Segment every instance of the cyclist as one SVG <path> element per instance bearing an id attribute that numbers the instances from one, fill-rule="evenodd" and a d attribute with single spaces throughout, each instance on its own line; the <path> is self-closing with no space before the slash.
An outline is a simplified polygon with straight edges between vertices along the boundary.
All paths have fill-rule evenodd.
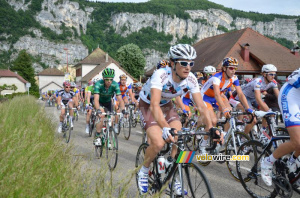
<path id="1" fill-rule="evenodd" d="M 156 70 L 158 70 L 158 69 L 167 67 L 169 64 L 169 62 L 165 60 L 162 60 L 157 63 Z"/>
<path id="2" fill-rule="evenodd" d="M 121 92 L 118 83 L 112 80 L 114 79 L 115 73 L 114 69 L 108 68 L 106 68 L 102 73 L 103 79 L 96 82 L 94 86 L 94 95 L 95 109 L 97 109 L 97 114 L 98 116 L 107 109 L 107 111 L 112 112 L 112 96 L 115 94 L 118 101 L 123 114 L 125 114 L 125 110 L 124 108 L 125 106 L 121 96 Z M 99 137 L 102 130 L 103 123 L 103 119 L 102 119 L 101 119 L 99 123 L 96 124 L 96 137 L 94 143 L 99 140 L 100 142 L 97 142 L 98 145 L 101 145 L 101 140 L 97 137 Z M 103 116 L 100 117 L 103 118 L 105 117 Z"/>
<path id="3" fill-rule="evenodd" d="M 159 69 L 155 71 L 149 80 L 144 85 L 140 94 L 140 104 L 141 118 L 144 124 L 144 128 L 151 143 L 146 150 L 143 166 L 138 173 L 138 185 L 140 194 L 145 194 L 148 190 L 148 176 L 149 166 L 158 153 L 163 147 L 166 141 L 170 142 L 170 141 L 174 142 L 174 138 L 170 134 L 171 127 L 180 130 L 182 126 L 180 121 L 178 115 L 173 108 L 171 99 L 180 96 L 190 90 L 198 108 L 205 117 L 207 129 L 214 130 L 210 121 L 206 109 L 206 107 L 202 100 L 197 80 L 194 75 L 190 72 L 192 67 L 194 66 L 194 60 L 196 57 L 196 52 L 194 48 L 187 44 L 179 44 L 171 47 L 168 53 L 170 60 L 170 67 Z M 178 181 L 175 185 L 176 194 L 181 195 L 182 190 Z M 176 146 L 174 145 L 171 152 L 171 156 L 174 158 L 176 154 Z"/>
<path id="4" fill-rule="evenodd" d="M 88 135 L 89 131 L 89 124 L 91 113 L 92 115 L 92 110 L 94 106 L 94 85 L 97 81 L 97 78 L 96 81 L 95 79 L 91 85 L 87 87 L 87 93 L 86 108 L 87 112 L 86 119 L 86 130 L 85 130 Z"/>
<path id="5" fill-rule="evenodd" d="M 290 136 L 290 141 L 286 142 L 282 144 L 268 157 L 262 158 L 261 165 L 261 173 L 264 183 L 268 186 L 272 186 L 272 171 L 274 162 L 278 159 L 285 155 L 295 151 L 287 163 L 290 173 L 296 171 L 296 169 L 300 167 L 300 132 L 300 99 L 299 101 L 300 93 L 300 68 L 292 73 L 287 79 L 287 81 L 282 87 L 279 94 L 278 100 L 281 112 L 282 113 L 284 122 Z M 296 185 L 300 186 L 300 181 L 298 180 Z"/>
<path id="6" fill-rule="evenodd" d="M 277 68 L 273 65 L 271 64 L 267 64 L 262 67 L 262 77 L 261 77 L 254 79 L 244 86 L 243 86 L 242 90 L 248 102 L 248 105 L 252 108 L 253 108 L 252 103 L 257 103 L 260 109 L 264 111 L 272 111 L 268 106 L 263 100 L 261 95 L 266 95 L 269 88 L 273 88 L 274 94 L 278 99 L 279 92 L 277 82 L 273 79 L 276 75 Z M 256 122 L 256 120 L 253 120 L 255 121 L 245 127 L 245 133 L 249 133 L 251 129 L 252 129 Z M 268 142 L 268 138 L 263 134 L 265 133 L 261 133 L 260 139 L 264 144 Z M 264 120 L 263 125 L 264 126 L 268 125 L 267 124 Z M 239 99 L 238 96 L 235 98 Z"/>
<path id="7" fill-rule="evenodd" d="M 63 83 L 63 85 L 64 89 L 60 90 L 58 93 L 58 104 L 61 109 L 60 120 L 58 131 L 60 134 L 62 130 L 62 123 L 64 119 L 65 112 L 65 108 L 70 108 L 70 126 L 73 127 L 72 116 L 73 118 L 73 108 L 75 103 L 76 108 L 78 108 L 78 104 L 76 101 L 75 94 L 71 89 L 71 84 L 67 81 Z"/>
<path id="8" fill-rule="evenodd" d="M 216 68 L 212 66 L 208 65 L 210 66 L 205 66 L 203 70 L 203 78 L 202 76 L 199 80 L 202 86 L 206 83 L 206 82 L 212 75 L 216 73 Z"/>
<path id="9" fill-rule="evenodd" d="M 234 75 L 238 67 L 238 62 L 236 58 L 231 57 L 227 57 L 223 59 L 222 67 L 222 71 L 214 75 L 210 78 L 208 80 L 204 85 L 201 90 L 203 97 L 204 102 L 205 102 L 208 109 L 209 114 L 214 126 L 216 126 L 217 122 L 217 117 L 213 108 L 220 109 L 225 117 L 230 118 L 230 113 L 232 109 L 228 101 L 228 100 L 224 94 L 232 85 L 234 85 L 240 100 L 247 110 L 248 112 L 253 113 L 253 110 L 248 107 L 247 101 L 240 87 L 238 78 Z M 200 150 L 201 154 L 205 154 L 206 152 L 205 148 L 207 144 L 208 137 L 206 135 L 201 143 L 200 141 Z M 229 127 L 228 122 L 224 127 L 225 135 Z"/>

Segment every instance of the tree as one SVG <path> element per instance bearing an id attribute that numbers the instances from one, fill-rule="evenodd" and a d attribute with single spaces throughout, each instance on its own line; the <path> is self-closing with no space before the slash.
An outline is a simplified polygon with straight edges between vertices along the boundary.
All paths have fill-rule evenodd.
<path id="1" fill-rule="evenodd" d="M 38 91 L 38 87 L 35 82 L 34 75 L 34 70 L 32 66 L 32 62 L 30 57 L 26 52 L 25 50 L 21 50 L 19 54 L 16 60 L 15 60 L 11 69 L 13 71 L 17 71 L 19 75 L 23 77 L 26 80 L 31 83 L 31 90 L 34 91 Z"/>
<path id="2" fill-rule="evenodd" d="M 134 77 L 137 78 L 144 73 L 144 69 L 146 62 L 145 58 L 142 53 L 141 49 L 136 45 L 134 44 L 128 44 L 121 47 L 117 50 L 116 57 L 119 62 L 124 69 Z"/>
<path id="3" fill-rule="evenodd" d="M 19 88 L 14 84 L 10 86 L 12 87 L 11 88 L 14 92 L 15 94 L 15 91 Z"/>

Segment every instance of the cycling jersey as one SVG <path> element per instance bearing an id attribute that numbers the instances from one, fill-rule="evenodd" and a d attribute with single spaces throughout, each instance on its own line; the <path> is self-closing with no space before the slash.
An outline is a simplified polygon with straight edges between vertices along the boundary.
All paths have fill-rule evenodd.
<path id="1" fill-rule="evenodd" d="M 239 83 L 238 77 L 234 75 L 233 77 L 227 80 L 225 80 L 225 72 L 220 72 L 218 73 L 217 73 L 207 80 L 207 81 L 203 86 L 201 90 L 201 94 L 204 95 L 211 97 L 215 97 L 213 86 L 214 84 L 219 86 L 221 94 L 227 91 L 232 85 L 236 86 L 240 86 Z"/>
<path id="2" fill-rule="evenodd" d="M 66 102 L 72 101 L 72 99 L 75 95 L 75 93 L 73 91 L 67 92 L 65 90 L 61 90 L 58 92 L 58 96 L 61 96 L 61 101 L 64 103 L 68 103 Z"/>
<path id="3" fill-rule="evenodd" d="M 73 91 L 75 94 L 79 93 L 78 89 L 76 88 L 74 88 Z"/>
<path id="4" fill-rule="evenodd" d="M 242 90 L 244 94 L 247 98 L 255 98 L 255 94 L 254 90 L 261 90 L 259 91 L 263 92 L 267 90 L 272 87 L 274 89 L 278 89 L 277 83 L 276 80 L 271 81 L 270 83 L 266 83 L 264 77 L 260 77 L 253 80 L 244 86 L 243 85 Z"/>
<path id="5" fill-rule="evenodd" d="M 151 97 L 150 92 L 151 94 L 151 88 L 155 88 L 161 90 L 161 97 L 160 106 L 167 104 L 173 98 L 180 96 L 186 93 L 190 90 L 192 94 L 195 93 L 199 93 L 200 91 L 198 83 L 196 77 L 190 72 L 187 78 L 179 83 L 174 82 L 172 78 L 172 69 L 171 67 L 167 67 L 165 68 L 160 68 L 159 70 L 155 71 L 151 77 L 145 84 L 142 89 L 140 93 L 140 98 L 147 103 L 150 104 Z"/>
<path id="6" fill-rule="evenodd" d="M 288 76 L 287 82 L 291 85 L 296 88 L 299 88 L 300 86 L 300 68 L 296 70 L 292 73 L 292 74 Z"/>
<path id="7" fill-rule="evenodd" d="M 117 83 L 119 84 L 119 87 L 121 92 L 122 98 L 129 94 L 129 89 L 132 89 L 132 85 L 128 83 L 125 84 L 127 85 L 121 85 L 121 82 Z"/>
<path id="8" fill-rule="evenodd" d="M 99 80 L 99 82 L 98 80 L 94 86 L 94 94 L 99 94 L 99 102 L 102 103 L 106 103 L 110 102 L 113 95 L 116 94 L 117 96 L 122 94 L 121 93 L 119 86 L 119 84 L 118 83 L 114 81 L 112 82 L 110 87 L 108 88 L 105 87 L 105 83 L 104 80 Z"/>

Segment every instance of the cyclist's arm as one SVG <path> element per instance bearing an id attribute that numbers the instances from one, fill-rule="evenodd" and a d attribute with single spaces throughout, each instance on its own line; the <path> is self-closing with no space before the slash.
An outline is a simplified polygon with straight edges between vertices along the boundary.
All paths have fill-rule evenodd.
<path id="1" fill-rule="evenodd" d="M 177 105 L 183 110 L 185 109 L 185 105 L 184 105 L 182 100 L 180 96 L 177 96 L 175 99 Z"/>
<path id="2" fill-rule="evenodd" d="M 87 100 L 87 104 L 91 104 L 90 103 L 91 92 L 89 91 L 88 90 L 87 98 L 86 102 Z"/>
<path id="3" fill-rule="evenodd" d="M 62 96 L 58 95 L 58 100 L 57 98 L 58 104 L 60 107 L 61 105 L 61 97 Z"/>
<path id="4" fill-rule="evenodd" d="M 261 91 L 259 90 L 254 90 L 255 96 L 255 98 L 258 104 L 261 109 L 261 110 L 266 111 L 270 110 L 269 109 L 269 108 L 266 103 L 262 100 L 261 95 Z"/>
<path id="5" fill-rule="evenodd" d="M 132 89 L 130 89 L 128 90 L 129 94 L 129 95 L 133 104 L 135 101 L 134 95 L 133 94 Z"/>
<path id="6" fill-rule="evenodd" d="M 203 115 L 204 121 L 206 125 L 206 130 L 207 130 L 213 127 L 210 117 L 208 110 L 203 100 L 200 92 L 198 93 L 196 93 L 192 94 L 193 99 L 197 107 L 197 110 L 199 110 L 200 114 Z"/>
<path id="7" fill-rule="evenodd" d="M 94 105 L 96 110 L 100 109 L 100 105 L 99 100 L 100 96 L 99 98 L 99 94 L 94 93 Z M 86 97 L 87 99 L 87 95 L 86 93 Z"/>
<path id="8" fill-rule="evenodd" d="M 245 109 L 248 109 L 249 107 L 247 100 L 245 96 L 242 91 L 241 87 L 240 86 L 236 86 L 235 88 L 238 96 L 239 98 L 239 99 L 243 105 Z"/>
<path id="9" fill-rule="evenodd" d="M 226 107 L 222 99 L 222 97 L 220 91 L 219 85 L 215 84 L 213 84 L 213 87 L 215 98 L 217 102 L 221 108 L 222 112 Z"/>
<path id="10" fill-rule="evenodd" d="M 160 104 L 161 94 L 161 90 L 160 90 L 156 88 L 151 88 L 151 94 L 150 109 L 151 113 L 153 116 L 155 120 L 161 128 L 167 127 L 170 128 L 170 127 L 165 118 L 161 109 Z"/>
<path id="11" fill-rule="evenodd" d="M 119 103 L 119 106 L 122 112 L 123 109 L 125 109 L 125 105 L 121 95 L 117 95 L 116 97 Z"/>

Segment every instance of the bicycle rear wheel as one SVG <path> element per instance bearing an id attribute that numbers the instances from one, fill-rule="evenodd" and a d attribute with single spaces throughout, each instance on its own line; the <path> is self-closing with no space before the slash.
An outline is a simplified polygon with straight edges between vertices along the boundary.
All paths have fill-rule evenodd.
<path id="1" fill-rule="evenodd" d="M 278 194 L 275 188 L 276 188 L 274 184 L 271 186 L 266 186 L 261 177 L 261 164 L 255 156 L 256 154 L 257 156 L 257 149 L 262 150 L 263 145 L 261 142 L 253 140 L 249 140 L 251 141 L 246 142 L 240 146 L 240 147 L 237 154 L 240 155 L 249 155 L 251 161 L 236 161 L 237 172 L 239 177 L 239 179 L 247 193 L 253 197 L 274 197 Z M 270 151 L 266 151 L 263 155 L 263 156 L 267 156 L 272 153 Z"/>
<path id="2" fill-rule="evenodd" d="M 242 144 L 250 140 L 251 138 L 247 135 L 244 133 L 239 131 L 235 131 L 234 133 L 235 137 L 236 152 Z M 234 144 L 232 136 L 230 135 L 225 145 L 225 155 L 229 155 L 231 156 L 236 155 L 234 148 Z M 235 180 L 239 181 L 239 179 L 238 175 L 236 171 L 236 161 L 226 161 L 226 164 L 230 173 L 233 177 Z M 256 153 L 254 153 L 255 161 L 257 156 Z M 251 148 L 246 148 L 249 149 L 253 149 Z"/>
<path id="3" fill-rule="evenodd" d="M 102 146 L 95 146 L 95 154 L 96 158 L 98 158 L 102 157 L 103 150 L 103 146 L 105 145 L 100 145 Z"/>
<path id="4" fill-rule="evenodd" d="M 115 134 L 114 129 L 112 126 L 107 132 L 106 136 L 107 135 L 108 136 L 106 140 L 106 157 L 108 160 L 108 165 L 110 169 L 111 170 L 112 170 L 116 167 L 118 159 L 118 140 L 116 135 Z"/>
<path id="5" fill-rule="evenodd" d="M 180 182 L 182 191 L 182 195 L 183 193 L 185 197 L 197 197 L 212 198 L 213 194 L 209 183 L 205 175 L 202 171 L 197 165 L 193 163 L 188 163 L 190 164 L 183 164 L 182 167 L 182 180 L 180 179 L 179 172 L 179 168 L 176 169 L 173 176 L 170 191 L 170 197 L 176 197 L 181 196 L 176 194 L 175 189 L 175 183 L 176 183 Z"/>
<path id="6" fill-rule="evenodd" d="M 159 189 L 157 182 L 156 183 L 157 173 L 155 168 L 156 167 L 152 165 L 155 163 L 155 159 L 150 165 L 148 175 L 149 173 L 148 182 L 149 186 L 148 191 L 149 195 L 153 195 L 160 190 Z M 138 151 L 136 157 L 135 167 L 137 168 L 141 168 L 142 164 L 143 165 L 145 157 L 145 153 L 147 148 L 149 145 L 146 143 L 142 143 L 138 149 Z M 136 179 L 137 187 L 139 190 L 138 183 L 138 172 L 139 172 L 138 170 L 136 174 Z"/>
<path id="7" fill-rule="evenodd" d="M 93 120 L 93 116 L 91 116 L 89 126 L 89 137 L 91 137 L 95 126 L 95 121 Z"/>
<path id="8" fill-rule="evenodd" d="M 123 127 L 123 131 L 124 137 L 127 141 L 129 139 L 131 131 L 131 116 L 125 119 L 127 121 L 125 122 L 124 120 Z"/>

